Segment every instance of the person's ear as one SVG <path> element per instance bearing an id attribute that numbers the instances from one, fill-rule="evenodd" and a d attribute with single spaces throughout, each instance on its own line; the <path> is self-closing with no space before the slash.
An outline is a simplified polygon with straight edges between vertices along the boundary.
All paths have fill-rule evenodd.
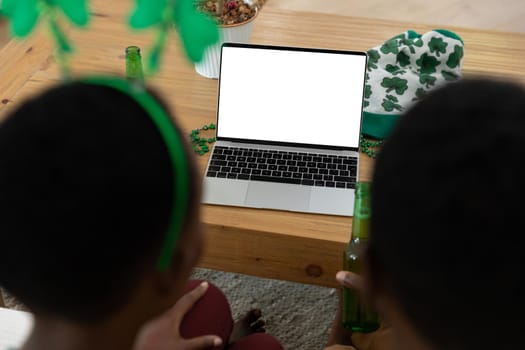
<path id="1" fill-rule="evenodd" d="M 185 272 L 188 259 L 183 249 L 180 249 L 178 244 L 171 257 L 170 265 L 164 270 L 159 270 L 156 266 L 154 272 L 154 282 L 157 294 L 161 297 L 165 296 L 170 297 L 174 295 L 178 295 L 183 288 L 186 282 L 188 277 L 183 271 Z"/>

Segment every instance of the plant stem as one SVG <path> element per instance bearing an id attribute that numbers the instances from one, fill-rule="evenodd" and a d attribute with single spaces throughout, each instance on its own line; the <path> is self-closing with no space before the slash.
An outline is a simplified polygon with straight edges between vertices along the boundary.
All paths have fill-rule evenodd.
<path id="1" fill-rule="evenodd" d="M 217 16 L 222 16 L 224 11 L 224 0 L 217 0 L 217 8 L 216 10 Z"/>

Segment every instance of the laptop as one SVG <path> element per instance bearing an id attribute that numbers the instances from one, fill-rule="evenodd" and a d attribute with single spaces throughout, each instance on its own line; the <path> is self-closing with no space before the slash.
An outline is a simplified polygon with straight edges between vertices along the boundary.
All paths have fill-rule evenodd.
<path id="1" fill-rule="evenodd" d="M 218 85 L 217 136 L 205 173 L 203 191 L 203 202 L 208 204 L 234 206 L 347 216 L 353 216 L 355 184 L 358 180 L 358 151 L 361 127 L 365 76 L 367 57 L 365 52 L 346 51 L 312 48 L 273 46 L 249 44 L 223 43 L 221 50 L 221 61 Z"/>

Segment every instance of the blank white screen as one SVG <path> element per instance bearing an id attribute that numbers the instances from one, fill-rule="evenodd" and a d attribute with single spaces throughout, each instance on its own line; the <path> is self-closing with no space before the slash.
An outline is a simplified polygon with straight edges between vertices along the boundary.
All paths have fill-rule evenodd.
<path id="1" fill-rule="evenodd" d="M 364 79 L 366 59 L 365 55 L 252 48 L 224 46 L 222 55 L 218 111 L 218 136 L 222 137 L 345 147 L 358 147 L 361 121 Z"/>

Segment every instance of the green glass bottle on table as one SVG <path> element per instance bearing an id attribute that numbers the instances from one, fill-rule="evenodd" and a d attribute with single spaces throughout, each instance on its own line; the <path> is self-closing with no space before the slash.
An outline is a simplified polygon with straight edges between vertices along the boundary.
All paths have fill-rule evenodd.
<path id="1" fill-rule="evenodd" d="M 371 200 L 370 183 L 366 182 L 358 182 L 356 186 L 355 195 L 354 215 L 352 225 L 352 235 L 343 255 L 344 262 L 343 267 L 344 270 L 360 274 L 363 261 L 363 255 L 368 239 L 371 208 Z M 343 327 L 351 330 L 355 332 L 371 332 L 379 328 L 379 318 L 377 313 L 369 306 L 364 304 L 361 299 L 359 292 L 355 290 L 347 288 L 343 288 L 342 295 L 342 319 Z"/>
<path id="2" fill-rule="evenodd" d="M 144 80 L 142 61 L 140 50 L 140 48 L 136 46 L 128 46 L 126 49 L 126 77 L 131 80 L 143 82 Z"/>

